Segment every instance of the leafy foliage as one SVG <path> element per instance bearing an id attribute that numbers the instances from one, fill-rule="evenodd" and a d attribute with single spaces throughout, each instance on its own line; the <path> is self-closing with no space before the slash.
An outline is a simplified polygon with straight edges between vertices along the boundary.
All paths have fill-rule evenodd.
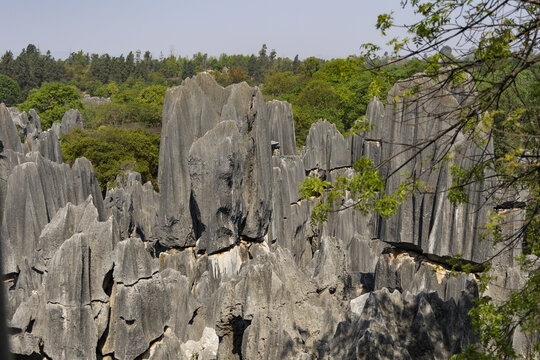
<path id="1" fill-rule="evenodd" d="M 21 97 L 21 90 L 18 84 L 14 80 L 9 77 L 5 75 L 0 74 L 0 103 L 4 103 L 8 106 L 12 106 L 17 104 Z"/>
<path id="2" fill-rule="evenodd" d="M 93 165 L 98 181 L 104 193 L 108 185 L 112 186 L 118 174 L 128 170 L 140 172 L 143 182 L 151 181 L 157 189 L 157 173 L 159 158 L 159 134 L 151 134 L 141 129 L 131 130 L 127 129 L 111 128 L 102 126 L 96 130 L 85 130 L 78 128 L 61 137 L 61 147 L 65 162 L 72 164 L 78 157 L 86 157 Z"/>
<path id="3" fill-rule="evenodd" d="M 365 215 L 375 212 L 384 218 L 388 218 L 395 213 L 397 209 L 413 191 L 422 186 L 422 184 L 413 180 L 401 183 L 396 192 L 388 195 L 385 191 L 385 182 L 373 164 L 373 160 L 363 156 L 355 162 L 354 167 L 355 173 L 353 177 L 339 176 L 333 184 L 315 177 L 307 177 L 300 185 L 300 197 L 316 203 L 312 215 L 312 223 L 319 223 L 327 221 L 329 212 L 341 211 L 348 208 L 352 208 Z M 345 203 L 348 195 L 353 203 Z"/>
<path id="4" fill-rule="evenodd" d="M 23 111 L 28 111 L 35 108 L 42 121 L 42 126 L 44 130 L 50 128 L 53 122 L 59 122 L 62 118 L 65 112 L 72 108 L 81 110 L 83 107 L 80 94 L 76 89 L 71 86 L 58 83 L 44 84 L 39 90 L 32 90 L 29 95 L 27 100 L 18 107 Z"/>
<path id="5" fill-rule="evenodd" d="M 121 126 L 129 124 L 136 124 L 148 127 L 158 127 L 161 123 L 162 109 L 166 87 L 161 85 L 152 85 L 147 87 L 141 82 L 135 82 L 130 88 L 126 85 L 119 87 L 113 82 L 108 85 L 106 90 L 113 100 L 109 103 L 101 104 L 96 107 L 87 108 L 84 113 L 87 123 L 90 128 L 96 128 L 102 125 L 106 125 Z"/>
<path id="6" fill-rule="evenodd" d="M 52 82 L 61 80 L 64 75 L 64 68 L 62 62 L 54 59 L 48 51 L 44 56 L 34 45 L 30 44 L 21 51 L 20 55 L 14 58 L 12 51 L 7 51 L 0 60 L 0 73 L 8 76 L 16 81 L 24 92 L 24 98 L 30 89 L 37 88 L 46 82 Z"/>

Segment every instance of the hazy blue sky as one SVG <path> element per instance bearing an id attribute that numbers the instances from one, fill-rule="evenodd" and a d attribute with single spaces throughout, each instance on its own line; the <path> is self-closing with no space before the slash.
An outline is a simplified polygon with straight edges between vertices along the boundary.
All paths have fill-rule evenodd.
<path id="1" fill-rule="evenodd" d="M 264 42 L 271 49 L 276 49 L 278 56 L 294 57 L 297 53 L 302 58 L 313 56 L 328 58 L 342 57 L 359 53 L 359 45 L 364 42 L 384 42 L 374 27 L 378 14 L 394 9 L 403 18 L 411 18 L 410 14 L 400 12 L 399 0 L 372 0 L 368 1 L 352 0 L 276 0 L 268 1 L 251 0 L 209 1 L 151 0 L 0 0 L 2 12 L 0 23 L 0 54 L 11 49 L 16 56 L 29 42 L 35 44 L 44 52 L 50 49 L 55 57 L 65 57 L 72 51 L 82 50 L 86 52 L 107 53 L 114 55 L 126 54 L 131 50 L 149 50 L 157 57 L 160 53 L 189 56 L 199 51 L 212 55 L 240 53 L 245 54 L 257 53 Z"/>

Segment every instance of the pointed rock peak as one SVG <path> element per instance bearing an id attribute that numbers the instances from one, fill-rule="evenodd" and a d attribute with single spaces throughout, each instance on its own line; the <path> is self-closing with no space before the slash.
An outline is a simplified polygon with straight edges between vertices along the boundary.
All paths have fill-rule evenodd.
<path id="1" fill-rule="evenodd" d="M 384 114 L 384 105 L 378 98 L 374 96 L 370 101 L 367 106 L 366 114 L 369 118 L 370 113 L 374 111 L 379 111 L 379 114 Z"/>
<path id="2" fill-rule="evenodd" d="M 60 135 L 66 133 L 70 132 L 72 130 L 77 127 L 83 128 L 83 121 L 82 114 L 76 109 L 71 109 L 66 112 L 62 118 L 60 128 Z"/>
<path id="3" fill-rule="evenodd" d="M 34 109 L 30 109 L 28 115 L 30 123 L 32 124 L 39 134 L 42 130 L 41 123 L 41 121 L 37 113 Z"/>
<path id="4" fill-rule="evenodd" d="M 0 141 L 2 141 L 3 147 L 5 149 L 10 149 L 17 152 L 22 152 L 22 147 L 18 133 L 15 125 L 12 119 L 9 111 L 5 105 L 2 102 L 0 105 Z"/>

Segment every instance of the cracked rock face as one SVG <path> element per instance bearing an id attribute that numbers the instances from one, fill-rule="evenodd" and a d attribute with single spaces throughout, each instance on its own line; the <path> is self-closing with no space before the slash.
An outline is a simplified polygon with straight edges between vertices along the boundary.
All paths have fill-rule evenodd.
<path id="1" fill-rule="evenodd" d="M 392 159 L 380 169 L 383 175 L 388 176 L 398 169 L 400 173 L 411 174 L 415 180 L 422 181 L 430 191 L 410 198 L 400 207 L 396 216 L 382 222 L 379 237 L 387 242 L 411 244 L 422 249 L 424 252 L 441 257 L 462 254 L 464 259 L 481 263 L 490 256 L 490 245 L 486 242 L 480 242 L 477 229 L 486 221 L 485 212 L 479 209 L 487 200 L 487 192 L 482 190 L 491 185 L 479 181 L 465 188 L 471 202 L 454 207 L 447 197 L 438 190 L 450 188 L 452 180 L 449 169 L 453 163 L 466 168 L 482 156 L 482 150 L 462 134 L 452 130 L 458 125 L 459 105 L 458 101 L 449 91 L 442 89 L 426 77 L 417 76 L 413 79 L 397 82 L 388 94 L 384 118 L 372 132 L 365 135 L 381 142 L 382 159 Z M 381 119 L 382 106 L 374 99 L 368 110 L 375 119 Z M 387 192 L 395 191 L 402 179 L 394 174 L 387 182 Z M 417 150 L 409 145 L 424 143 L 425 150 L 411 161 L 407 161 Z M 438 169 L 432 167 L 440 164 L 443 156 L 451 159 L 451 163 Z M 420 91 L 411 98 L 405 95 L 406 91 L 415 87 Z M 428 139 L 441 135 L 435 143 Z M 402 99 L 395 104 L 392 102 L 395 97 Z"/>
<path id="2" fill-rule="evenodd" d="M 438 172 L 424 166 L 448 149 L 456 163 L 463 164 L 478 151 L 462 134 L 457 134 L 457 146 L 445 149 L 445 140 L 430 145 L 426 155 L 405 169 L 435 191 L 409 199 L 394 218 L 384 221 L 377 216 L 360 216 L 351 209 L 331 214 L 323 226 L 310 223 L 313 203 L 299 198 L 299 184 L 307 175 L 331 181 L 342 175 L 354 175 L 353 162 L 365 155 L 378 163 L 399 151 L 408 156 L 407 141 L 426 139 L 456 123 L 452 111 L 468 99 L 459 95 L 468 89 L 445 89 L 421 104 L 411 101 L 392 103 L 393 97 L 416 85 L 431 87 L 429 80 L 418 78 L 396 84 L 385 104 L 373 98 L 366 111 L 375 128 L 361 136 L 343 137 L 331 123 L 321 120 L 312 126 L 305 147 L 297 152 L 291 105 L 277 101 L 265 103 L 259 90 L 244 83 L 221 88 L 209 74 L 200 74 L 167 91 L 164 105 L 159 170 L 159 194 L 136 173 L 122 174 L 103 200 L 90 162 L 79 158 L 70 169 L 53 150 L 60 134 L 82 125 L 79 112 L 71 110 L 49 132 L 42 132 L 37 114 L 9 112 L 0 104 L 0 238 L 11 352 L 22 358 L 75 359 L 255 359 L 446 359 L 475 341 L 467 314 L 477 293 L 475 274 L 452 275 L 446 256 L 458 251 L 474 265 L 490 253 L 478 240 L 476 228 L 482 221 L 482 184 L 466 189 L 473 200 L 469 207 L 453 208 L 445 197 L 434 195 L 451 181 L 447 167 Z M 514 253 L 507 252 L 492 270 L 500 284 L 485 293 L 500 301 L 509 295 L 500 287 L 525 281 L 513 261 Z M 524 217 L 517 204 L 524 195 L 501 195 L 503 210 L 517 219 Z M 521 352 L 532 343 L 516 331 L 513 341 Z M 403 159 L 383 163 L 381 172 L 388 176 Z M 393 191 L 398 183 L 393 177 L 387 183 L 387 191 Z M 342 205 L 352 205 L 353 199 L 346 193 Z M 21 146 L 18 129 L 26 138 L 25 146 Z"/>
<path id="3" fill-rule="evenodd" d="M 90 275 L 90 250 L 87 240 L 84 235 L 77 234 L 65 241 L 51 260 L 49 272 L 44 284 L 44 310 L 43 319 L 38 320 L 38 328 L 43 331 L 44 347 L 44 352 L 48 354 L 53 358 L 64 359 L 90 357 L 97 345 L 98 336 L 96 324 L 94 323 L 91 298 L 92 294 Z M 65 263 L 70 265 L 69 272 L 65 267 Z"/>
<path id="4" fill-rule="evenodd" d="M 460 297 L 457 303 L 452 299 L 448 301 L 441 300 L 436 293 L 427 293 L 421 292 L 416 295 L 407 292 L 403 294 L 396 290 L 392 292 L 382 289 L 363 295 L 350 306 L 354 309 L 352 318 L 339 324 L 335 336 L 328 342 L 327 353 L 331 358 L 366 359 L 445 359 L 462 350 L 463 345 L 471 343 L 474 339 L 467 313 L 472 306 L 471 294 Z"/>
<path id="5" fill-rule="evenodd" d="M 311 127 L 306 142 L 304 157 L 304 164 L 306 171 L 317 169 L 328 171 L 351 166 L 351 161 L 349 144 L 339 132 L 334 124 L 324 120 L 316 123 Z"/>
<path id="6" fill-rule="evenodd" d="M 7 107 L 2 103 L 0 106 L 0 139 L 2 143 L 4 149 L 8 149 L 12 150 L 16 152 L 22 152 L 22 148 L 19 136 L 17 130 L 9 112 Z"/>
<path id="7" fill-rule="evenodd" d="M 198 248 L 205 250 L 209 255 L 230 247 L 236 243 L 242 231 L 242 227 L 246 220 L 247 210 L 247 205 L 243 200 L 243 185 L 249 180 L 244 178 L 244 165 L 247 153 L 244 143 L 249 140 L 242 137 L 239 132 L 235 121 L 223 121 L 198 140 L 194 142 L 190 150 L 188 163 L 192 185 L 193 204 L 196 209 L 197 231 L 199 239 Z"/>
<path id="8" fill-rule="evenodd" d="M 209 74 L 202 74 L 192 79 L 186 79 L 181 86 L 167 90 L 164 104 L 162 137 L 160 149 L 159 181 L 161 194 L 160 207 L 160 224 L 163 229 L 160 242 L 164 247 L 179 247 L 194 246 L 202 231 L 193 228 L 193 220 L 199 216 L 197 202 L 208 203 L 201 195 L 202 185 L 192 179 L 190 175 L 199 176 L 197 164 L 207 164 L 212 154 L 223 156 L 236 156 L 240 153 L 246 154 L 242 163 L 243 179 L 242 183 L 243 189 L 241 196 L 246 209 L 245 218 L 239 235 L 252 239 L 260 239 L 266 234 L 271 212 L 272 176 L 270 134 L 270 116 L 279 110 L 275 105 L 265 104 L 259 90 L 244 83 L 221 88 Z M 219 136 L 219 132 L 225 132 L 227 137 L 234 137 L 232 125 L 217 125 L 227 120 L 235 123 L 240 143 L 236 144 L 237 149 L 232 149 L 226 141 L 219 141 L 203 151 L 204 144 L 210 145 L 211 138 Z M 192 193 L 198 194 L 198 198 L 192 199 Z M 217 169 L 228 173 L 233 170 Z M 215 195 L 207 192 L 204 197 Z M 191 159 L 193 166 L 189 165 L 191 149 Z M 222 221 L 237 221 L 229 218 Z M 224 219 L 230 216 L 223 214 Z M 213 135 L 207 133 L 213 130 Z M 211 191 L 211 187 L 205 189 Z"/>
<path id="9" fill-rule="evenodd" d="M 118 237 L 112 219 L 106 222 L 99 222 L 97 211 L 90 199 L 78 206 L 74 206 L 70 203 L 58 212 L 53 219 L 44 229 L 34 256 L 32 269 L 22 268 L 14 290 L 15 294 L 20 290 L 28 293 L 16 310 L 10 322 L 10 327 L 16 331 L 15 336 L 18 349 L 17 353 L 28 355 L 41 352 L 54 359 L 84 359 L 95 358 L 98 341 L 107 327 L 109 310 L 108 306 L 109 298 L 106 280 L 112 270 L 113 264 L 112 250 Z M 35 271 L 42 274 L 41 281 L 36 281 L 32 284 L 21 284 L 25 277 L 30 277 Z M 11 303 L 17 298 L 10 296 Z M 42 343 L 42 348 L 37 346 Z"/>
<path id="10" fill-rule="evenodd" d="M 27 135 L 23 147 L 26 153 L 33 152 L 33 151 L 38 152 L 44 157 L 50 160 L 58 163 L 62 163 L 63 159 L 58 135 L 56 134 L 54 130 L 48 130 L 48 131 L 37 133 L 39 132 L 34 132 L 31 134 Z"/>
<path id="11" fill-rule="evenodd" d="M 25 257 L 35 249 L 42 230 L 60 208 L 64 206 L 69 202 L 76 204 L 83 202 L 91 195 L 99 216 L 103 219 L 103 203 L 100 190 L 91 165 L 85 158 L 77 159 L 72 168 L 65 164 L 58 164 L 45 159 L 39 153 L 31 153 L 24 162 L 14 167 L 9 175 L 4 195 L 6 207 L 3 212 L 2 229 L 2 242 L 8 250 L 3 256 L 4 273 L 16 273 L 18 265 L 22 264 Z"/>
<path id="12" fill-rule="evenodd" d="M 122 238 L 135 236 L 139 237 L 145 241 L 151 241 L 156 238 L 158 229 L 158 222 L 159 194 L 153 188 L 152 184 L 148 182 L 143 185 L 140 174 L 135 172 L 131 172 L 117 176 L 116 182 L 120 185 L 115 188 L 108 188 L 104 201 L 104 206 L 107 216 L 113 216 L 116 220 L 119 226 Z"/>

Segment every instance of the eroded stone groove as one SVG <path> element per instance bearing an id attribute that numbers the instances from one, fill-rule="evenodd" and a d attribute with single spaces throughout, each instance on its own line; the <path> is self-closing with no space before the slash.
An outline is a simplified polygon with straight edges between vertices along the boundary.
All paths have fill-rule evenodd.
<path id="1" fill-rule="evenodd" d="M 280 101 L 265 102 L 260 91 L 243 83 L 221 88 L 210 75 L 202 73 L 167 91 L 164 104 L 159 167 L 159 194 L 148 184 L 142 184 L 139 173 L 127 173 L 118 179 L 118 187 L 108 190 L 103 200 L 90 162 L 80 158 L 71 168 L 63 163 L 58 138 L 62 133 L 84 124 L 79 112 L 71 110 L 49 132 L 43 132 L 36 112 L 20 113 L 0 105 L 0 236 L 11 350 L 18 358 L 83 359 L 370 359 L 446 359 L 475 340 L 467 313 L 478 294 L 475 275 L 452 275 L 443 259 L 460 252 L 464 260 L 476 265 L 491 256 L 495 250 L 478 241 L 478 229 L 489 207 L 508 212 L 517 220 L 525 215 L 519 203 L 525 194 L 502 194 L 500 203 L 482 207 L 484 183 L 467 187 L 472 202 L 455 208 L 438 192 L 451 182 L 448 170 L 434 171 L 430 163 L 447 152 L 462 166 L 479 152 L 463 134 L 455 134 L 458 143 L 448 144 L 449 134 L 430 144 L 421 158 L 406 162 L 415 149 L 406 147 L 413 141 L 421 142 L 451 128 L 457 120 L 455 113 L 464 99 L 456 99 L 451 89 L 432 91 L 436 84 L 422 76 L 395 84 L 385 104 L 373 98 L 366 113 L 376 127 L 370 133 L 344 138 L 331 123 L 321 120 L 311 127 L 305 147 L 297 151 L 291 105 Z M 310 224 L 311 203 L 299 198 L 298 185 L 306 175 L 333 180 L 339 175 L 353 175 L 353 162 L 363 156 L 372 158 L 388 176 L 404 163 L 403 171 L 414 175 L 433 191 L 410 198 L 393 218 L 383 221 L 375 215 L 364 217 L 350 209 L 331 214 L 326 224 L 315 227 Z M 502 255 L 494 270 L 502 284 L 519 284 L 525 280 L 513 262 L 514 252 Z M 394 97 L 417 85 L 420 90 L 417 100 L 393 104 Z M 487 290 L 490 296 L 503 300 L 507 293 L 497 288 Z M 397 176 L 390 176 L 386 190 L 393 191 L 398 184 Z M 515 344 L 525 350 L 528 342 L 516 333 Z M 398 153 L 392 161 L 380 163 Z"/>

